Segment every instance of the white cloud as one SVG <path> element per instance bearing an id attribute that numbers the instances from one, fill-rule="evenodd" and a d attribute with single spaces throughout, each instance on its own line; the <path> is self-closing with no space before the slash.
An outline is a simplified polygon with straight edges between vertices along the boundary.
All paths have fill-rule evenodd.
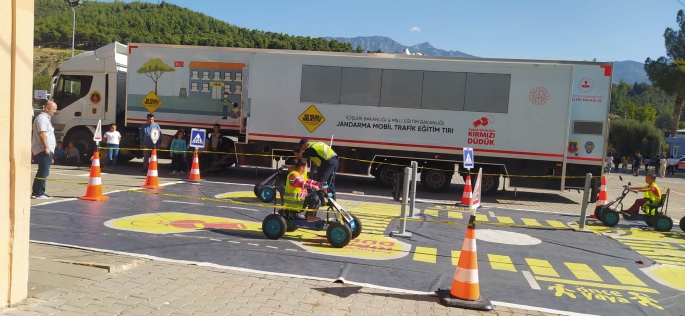
<path id="1" fill-rule="evenodd" d="M 421 29 L 417 26 L 412 26 L 414 27 L 410 28 L 410 32 L 421 32 Z"/>

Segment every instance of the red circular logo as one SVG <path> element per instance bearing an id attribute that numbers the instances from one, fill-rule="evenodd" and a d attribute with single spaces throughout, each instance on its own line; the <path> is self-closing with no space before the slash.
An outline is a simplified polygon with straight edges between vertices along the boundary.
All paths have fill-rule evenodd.
<path id="1" fill-rule="evenodd" d="M 578 81 L 577 87 L 580 92 L 584 93 L 588 93 L 592 91 L 594 87 L 594 82 L 591 78 L 585 77 Z"/>
<path id="2" fill-rule="evenodd" d="M 535 87 L 530 91 L 529 96 L 530 102 L 535 105 L 544 105 L 549 99 L 549 93 L 547 89 L 543 87 Z"/>

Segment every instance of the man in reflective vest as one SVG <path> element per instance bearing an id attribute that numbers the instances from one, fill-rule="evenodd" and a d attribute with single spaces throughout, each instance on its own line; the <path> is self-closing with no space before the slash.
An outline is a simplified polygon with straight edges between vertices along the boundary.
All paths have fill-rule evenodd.
<path id="1" fill-rule="evenodd" d="M 339 166 L 339 160 L 337 155 L 330 146 L 322 142 L 314 142 L 310 143 L 307 138 L 299 141 L 299 152 L 295 152 L 296 158 L 310 158 L 314 163 L 318 165 L 318 171 L 317 169 L 315 180 L 319 182 L 328 183 L 330 191 L 334 200 L 336 199 L 336 195 L 334 183 L 334 175 L 337 171 Z"/>
<path id="2" fill-rule="evenodd" d="M 626 212 L 632 215 L 637 213 L 640 207 L 644 205 L 645 212 L 647 215 L 652 216 L 656 215 L 656 209 L 653 205 L 659 204 L 662 198 L 660 189 L 656 183 L 656 175 L 653 173 L 648 173 L 645 177 L 645 181 L 647 185 L 643 187 L 631 187 L 630 190 L 634 192 L 644 192 L 644 199 L 637 199 L 628 211 Z"/>
<path id="3" fill-rule="evenodd" d="M 318 190 L 323 184 L 323 183 L 306 178 L 306 173 L 307 161 L 304 159 L 298 159 L 294 166 L 293 170 L 288 175 L 285 183 L 284 208 L 289 211 L 300 212 L 306 206 L 311 209 L 317 209 L 319 202 L 317 194 L 308 194 L 307 189 Z M 314 223 L 320 219 L 315 216 L 315 212 L 307 212 L 306 215 L 307 220 Z"/>

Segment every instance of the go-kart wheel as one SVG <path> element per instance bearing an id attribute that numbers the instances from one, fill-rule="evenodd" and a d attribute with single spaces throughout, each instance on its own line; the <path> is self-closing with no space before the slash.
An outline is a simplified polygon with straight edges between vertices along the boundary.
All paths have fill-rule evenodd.
<path id="1" fill-rule="evenodd" d="M 682 219 L 681 217 L 680 223 L 679 225 L 682 231 L 685 232 L 685 217 L 683 217 Z"/>
<path id="2" fill-rule="evenodd" d="M 354 224 L 355 228 L 352 230 L 352 234 L 351 238 L 354 239 L 358 237 L 361 233 L 362 229 L 362 224 L 360 220 L 354 215 L 350 214 L 353 219 Z"/>
<path id="3" fill-rule="evenodd" d="M 653 227 L 656 231 L 663 232 L 667 232 L 671 230 L 673 225 L 673 222 L 671 218 L 665 215 L 661 214 L 655 216 L 653 222 L 654 223 Z"/>
<path id="4" fill-rule="evenodd" d="M 645 215 L 645 222 L 648 227 L 652 227 L 653 226 L 651 220 L 652 217 L 647 215 Z"/>
<path id="5" fill-rule="evenodd" d="M 256 197 L 259 197 L 259 191 L 262 186 L 261 184 L 257 184 L 255 185 L 253 190 Z"/>
<path id="6" fill-rule="evenodd" d="M 270 203 L 274 201 L 275 197 L 275 191 L 274 187 L 265 185 L 260 188 L 259 187 L 258 193 L 257 195 L 260 200 L 265 203 Z"/>
<path id="7" fill-rule="evenodd" d="M 285 219 L 281 216 L 277 214 L 270 214 L 263 220 L 262 229 L 265 236 L 271 239 L 277 239 L 282 238 L 285 233 L 287 229 L 287 223 Z"/>
<path id="8" fill-rule="evenodd" d="M 600 220 L 604 225 L 608 227 L 612 227 L 616 225 L 619 221 L 620 220 L 620 216 L 618 212 L 609 209 L 605 209 L 602 213 L 601 211 L 601 216 Z"/>
<path id="9" fill-rule="evenodd" d="M 351 242 L 352 233 L 349 227 L 339 222 L 333 222 L 328 225 L 326 236 L 329 243 L 334 247 L 338 248 L 342 248 L 349 244 L 350 240 Z"/>
<path id="10" fill-rule="evenodd" d="M 599 220 L 600 219 L 603 208 L 600 205 L 598 208 L 597 206 L 595 210 L 594 213 L 595 218 Z"/>

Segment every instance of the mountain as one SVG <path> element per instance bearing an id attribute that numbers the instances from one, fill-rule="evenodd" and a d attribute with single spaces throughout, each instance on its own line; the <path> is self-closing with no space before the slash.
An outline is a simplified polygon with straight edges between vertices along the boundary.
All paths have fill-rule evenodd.
<path id="1" fill-rule="evenodd" d="M 646 73 L 644 69 L 644 63 L 628 60 L 630 61 L 615 61 L 614 64 L 613 77 L 613 81 L 616 83 L 620 82 L 621 79 L 628 83 L 633 83 L 635 82 L 640 83 L 644 82 L 650 84 L 651 84 Z"/>
<path id="2" fill-rule="evenodd" d="M 409 49 L 410 53 L 419 53 L 431 56 L 462 57 L 467 57 L 478 58 L 478 56 L 471 55 L 460 51 L 449 51 L 437 48 L 427 42 L 411 46 L 403 45 L 388 37 L 378 36 L 372 36 L 368 37 L 355 37 L 351 38 L 341 37 L 325 37 L 325 39 L 332 40 L 336 40 L 345 43 L 350 43 L 353 48 L 359 46 L 365 51 L 381 51 L 385 53 L 403 52 L 405 49 Z M 631 84 L 635 82 L 642 83 L 650 83 L 644 68 L 644 63 L 633 61 L 619 61 L 614 63 L 613 80 L 616 84 L 622 80 Z"/>
<path id="3" fill-rule="evenodd" d="M 356 37 L 352 38 L 338 37 L 323 37 L 328 40 L 336 40 L 345 43 L 350 43 L 354 47 L 360 46 L 365 50 L 375 51 L 379 50 L 386 53 L 403 52 L 406 48 L 412 53 L 420 53 L 432 56 L 461 57 L 477 57 L 458 51 L 448 51 L 436 48 L 427 42 L 411 46 L 405 46 L 388 37 L 380 36 L 373 36 L 369 37 Z"/>

